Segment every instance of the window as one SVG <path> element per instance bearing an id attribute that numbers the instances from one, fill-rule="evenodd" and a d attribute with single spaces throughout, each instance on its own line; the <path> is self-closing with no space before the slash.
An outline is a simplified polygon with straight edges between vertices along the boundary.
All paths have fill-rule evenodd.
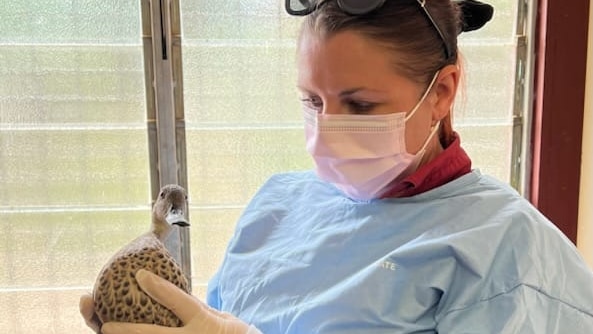
<path id="1" fill-rule="evenodd" d="M 0 332 L 24 334 L 42 332 L 82 332 L 86 330 L 78 311 L 79 294 L 89 290 L 102 264 L 121 246 L 147 229 L 150 215 L 150 176 L 156 166 L 150 164 L 144 59 L 142 37 L 141 1 L 92 0 L 76 1 L 45 0 L 1 5 L 0 30 L 0 110 L 0 267 Z M 307 169 L 313 166 L 303 146 L 302 121 L 295 87 L 294 40 L 301 20 L 285 15 L 281 1 L 211 1 L 179 0 L 182 29 L 183 102 L 186 126 L 187 164 L 190 198 L 192 279 L 195 295 L 203 296 L 208 279 L 217 268 L 236 221 L 250 197 L 272 172 Z M 456 126 L 473 161 L 484 172 L 510 182 L 512 177 L 514 88 L 517 45 L 514 26 L 518 15 L 525 15 L 514 1 L 490 0 L 496 9 L 495 19 L 483 30 L 462 37 L 460 46 L 467 62 L 467 101 L 458 103 Z"/>
<path id="2" fill-rule="evenodd" d="M 76 1 L 42 0 L 36 1 L 1 2 L 0 7 L 0 92 L 0 281 L 0 333 L 84 333 L 78 310 L 78 298 L 93 283 L 102 262 L 118 247 L 148 227 L 136 222 L 148 221 L 150 208 L 143 63 L 140 28 L 139 1 Z"/>

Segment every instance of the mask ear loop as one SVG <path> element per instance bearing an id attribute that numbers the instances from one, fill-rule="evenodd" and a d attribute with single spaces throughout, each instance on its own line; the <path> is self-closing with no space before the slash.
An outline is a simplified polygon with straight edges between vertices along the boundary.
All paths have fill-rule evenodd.
<path id="1" fill-rule="evenodd" d="M 406 121 L 407 121 L 414 115 L 426 98 L 430 92 L 436 81 L 440 72 L 441 71 L 437 71 L 433 77 L 431 81 L 426 90 L 419 101 L 408 115 L 406 115 L 405 120 Z"/>
<path id="2" fill-rule="evenodd" d="M 428 145 L 434 136 L 438 131 L 440 127 L 441 121 L 440 119 L 433 127 L 431 130 L 431 131 L 425 142 L 418 152 L 424 152 L 426 149 Z"/>

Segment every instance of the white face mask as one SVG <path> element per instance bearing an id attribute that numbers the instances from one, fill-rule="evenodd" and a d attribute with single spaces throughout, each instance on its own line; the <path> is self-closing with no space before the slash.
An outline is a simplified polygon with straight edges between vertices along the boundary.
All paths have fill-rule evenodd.
<path id="1" fill-rule="evenodd" d="M 379 197 L 393 181 L 401 180 L 416 170 L 425 152 L 427 145 L 438 131 L 440 122 L 435 125 L 419 151 L 415 154 L 408 153 L 405 146 L 405 122 L 412 117 L 427 97 L 438 76 L 437 72 L 421 99 L 408 115 L 404 112 L 376 115 L 326 114 L 320 114 L 315 110 L 304 107 L 306 147 L 316 163 L 316 172 L 320 178 L 335 185 L 351 198 L 358 200 L 368 200 Z"/>

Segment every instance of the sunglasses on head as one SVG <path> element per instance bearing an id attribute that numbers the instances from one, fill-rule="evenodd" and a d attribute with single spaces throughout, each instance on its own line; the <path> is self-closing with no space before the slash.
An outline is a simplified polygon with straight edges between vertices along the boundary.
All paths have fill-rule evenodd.
<path id="1" fill-rule="evenodd" d="M 379 8 L 384 4 L 385 0 L 336 0 L 340 9 L 351 15 L 363 15 L 371 12 Z M 285 9 L 290 15 L 299 16 L 304 16 L 308 15 L 316 10 L 329 0 L 285 0 Z M 446 59 L 450 59 L 453 55 L 453 54 L 442 32 L 430 14 L 426 6 L 426 0 L 415 0 L 419 5 L 439 36 L 443 43 Z"/>

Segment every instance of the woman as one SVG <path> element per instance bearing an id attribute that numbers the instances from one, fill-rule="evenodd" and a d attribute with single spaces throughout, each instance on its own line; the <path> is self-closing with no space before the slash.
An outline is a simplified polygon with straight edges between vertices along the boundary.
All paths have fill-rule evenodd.
<path id="1" fill-rule="evenodd" d="M 421 0 L 332 0 L 316 2 L 288 0 L 288 13 L 306 16 L 298 44 L 298 86 L 302 95 L 307 147 L 316 164 L 316 172 L 290 173 L 273 176 L 258 192 L 241 217 L 222 266 L 209 285 L 208 306 L 180 292 L 165 281 L 141 270 L 136 278 L 149 294 L 179 315 L 186 325 L 178 330 L 147 325 L 105 324 L 103 333 L 305 333 L 593 333 L 593 273 L 585 265 L 572 243 L 530 204 L 508 186 L 471 169 L 471 161 L 460 146 L 460 137 L 452 130 L 451 111 L 461 74 L 457 51 L 457 34 L 481 27 L 492 15 L 491 7 L 475 1 Z M 81 310 L 88 322 L 93 313 L 88 297 L 82 297 Z"/>

